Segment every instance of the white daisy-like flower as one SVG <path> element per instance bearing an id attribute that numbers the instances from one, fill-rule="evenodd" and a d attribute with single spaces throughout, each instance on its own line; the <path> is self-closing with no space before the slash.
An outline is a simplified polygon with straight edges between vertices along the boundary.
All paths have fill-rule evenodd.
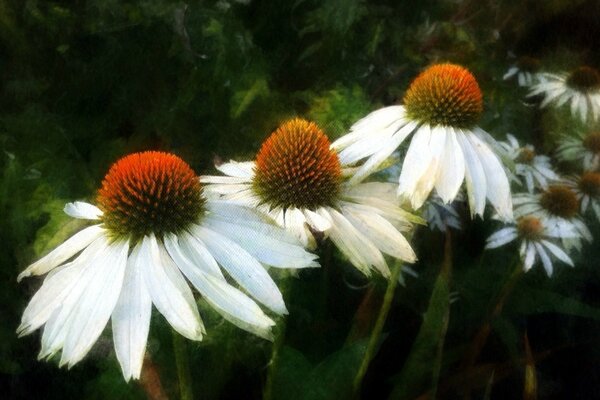
<path id="1" fill-rule="evenodd" d="M 334 142 L 331 147 L 338 151 L 340 160 L 344 165 L 354 165 L 363 160 L 350 182 L 355 184 L 363 180 L 393 153 L 409 135 L 413 135 L 404 160 L 399 180 L 398 195 L 409 200 L 415 210 L 421 206 L 434 188 L 444 202 L 449 203 L 455 198 L 465 180 L 471 214 L 483 215 L 486 197 L 504 219 L 512 218 L 512 209 L 509 180 L 502 164 L 492 147 L 497 145 L 492 137 L 476 125 L 483 108 L 481 91 L 473 75 L 463 67 L 451 64 L 439 64 L 428 68 L 412 82 L 404 97 L 403 105 L 386 107 L 373 112 L 353 125 L 349 133 Z"/>
<path id="2" fill-rule="evenodd" d="M 600 72 L 593 68 L 586 66 L 582 66 L 569 73 L 543 73 L 543 80 L 539 83 L 532 86 L 529 96 L 544 95 L 543 99 L 540 106 L 545 107 L 551 104 L 557 108 L 569 103 L 572 116 L 579 117 L 584 123 L 589 118 L 597 121 L 600 117 Z"/>
<path id="3" fill-rule="evenodd" d="M 226 176 L 201 176 L 202 183 L 207 183 L 206 190 L 224 200 L 254 208 L 270 216 L 310 247 L 316 246 L 314 234 L 328 236 L 357 269 L 368 276 L 373 268 L 386 277 L 391 275 L 383 253 L 411 263 L 416 260 L 415 253 L 401 232 L 421 220 L 400 208 L 395 195 L 396 185 L 389 183 L 368 183 L 350 186 L 344 181 L 342 165 L 336 153 L 330 149 L 330 143 L 327 137 L 316 124 L 302 119 L 293 119 L 282 124 L 262 145 L 255 162 L 229 162 L 216 167 Z"/>
<path id="4" fill-rule="evenodd" d="M 515 222 L 510 222 L 504 227 L 493 234 L 487 239 L 486 249 L 491 249 L 500 247 L 516 240 L 520 240 L 519 253 L 525 271 L 529 271 L 539 257 L 548 276 L 551 276 L 553 272 L 553 265 L 552 258 L 555 258 L 573 267 L 574 263 L 566 252 L 555 240 L 562 238 L 562 234 L 557 231 L 557 227 L 549 227 L 544 224 L 543 220 L 538 217 L 530 215 L 526 215 L 518 218 Z"/>
<path id="5" fill-rule="evenodd" d="M 575 192 L 580 203 L 580 210 L 582 215 L 585 215 L 590 209 L 594 214 L 599 222 L 600 220 L 600 172 L 585 172 L 581 175 L 568 178 L 564 183 L 567 185 Z"/>
<path id="6" fill-rule="evenodd" d="M 90 220 L 97 223 L 82 230 L 22 272 L 18 278 L 47 274 L 43 284 L 33 297 L 24 312 L 18 334 L 26 335 L 43 326 L 42 346 L 38 359 L 48 359 L 62 350 L 60 365 L 73 366 L 87 354 L 111 318 L 115 351 L 125 379 L 139 379 L 145 351 L 153 304 L 179 334 L 192 340 L 200 340 L 205 332 L 193 295 L 186 278 L 223 317 L 240 327 L 268 339 L 273 322 L 250 297 L 228 283 L 221 271 L 221 266 L 248 293 L 277 314 L 287 313 L 281 293 L 261 263 L 275 267 L 298 268 L 317 266 L 315 256 L 305 251 L 296 239 L 252 210 L 208 199 L 204 196 L 202 186 L 190 167 L 175 155 L 159 152 L 144 152 L 126 156 L 113 165 L 104 180 L 97 199 L 99 207 L 83 202 L 68 203 L 64 211 L 72 217 Z"/>
<path id="7" fill-rule="evenodd" d="M 457 203 L 461 199 L 457 199 L 451 203 L 446 204 L 437 196 L 433 196 L 426 202 L 424 211 L 423 212 L 423 217 L 427 222 L 430 229 L 445 232 L 450 229 L 462 230 L 462 224 L 460 216 L 456 207 Z"/>
<path id="8" fill-rule="evenodd" d="M 513 202 L 515 206 L 514 213 L 516 218 L 532 215 L 540 218 L 545 227 L 558 237 L 563 240 L 563 244 L 568 250 L 572 247 L 581 248 L 581 238 L 589 242 L 593 240 L 591 233 L 579 215 L 579 202 L 576 193 L 568 186 L 563 183 L 549 185 L 547 189 L 537 194 L 525 193 L 515 194 L 513 198 Z"/>
<path id="9" fill-rule="evenodd" d="M 532 86 L 540 81 L 541 76 L 539 71 L 541 66 L 540 60 L 532 57 L 522 56 L 517 59 L 516 61 L 503 76 L 503 80 L 506 80 L 516 78 L 519 86 L 524 87 Z"/>
<path id="10" fill-rule="evenodd" d="M 594 131 L 585 135 L 581 134 L 575 137 L 569 136 L 564 137 L 560 142 L 556 152 L 556 155 L 559 160 L 563 161 L 580 163 L 580 167 L 584 170 L 589 171 L 597 171 L 600 167 L 600 132 Z"/>
<path id="11" fill-rule="evenodd" d="M 506 153 L 514 163 L 515 167 L 515 174 L 523 180 L 518 180 L 519 184 L 524 184 L 530 194 L 537 188 L 546 189 L 551 182 L 557 181 L 561 178 L 553 171 L 550 160 L 548 156 L 536 154 L 534 147 L 530 145 L 521 146 L 516 138 L 512 134 L 507 134 L 507 142 L 500 141 L 499 144 L 505 149 Z"/>

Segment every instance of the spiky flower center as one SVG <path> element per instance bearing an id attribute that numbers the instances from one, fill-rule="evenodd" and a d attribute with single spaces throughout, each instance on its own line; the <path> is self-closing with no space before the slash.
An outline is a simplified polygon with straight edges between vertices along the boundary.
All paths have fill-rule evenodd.
<path id="1" fill-rule="evenodd" d="M 577 214 L 579 207 L 577 196 L 573 190 L 567 186 L 563 185 L 550 185 L 543 193 L 540 200 L 541 206 L 552 215 L 563 218 L 568 219 L 572 218 Z"/>
<path id="2" fill-rule="evenodd" d="M 525 239 L 531 240 L 535 240 L 539 239 L 542 235 L 544 227 L 540 219 L 536 217 L 532 216 L 525 216 L 517 219 L 517 229 L 519 236 Z"/>
<path id="3" fill-rule="evenodd" d="M 438 64 L 430 67 L 417 76 L 408 88 L 403 100 L 408 115 L 411 119 L 434 126 L 438 125 L 462 128 L 471 128 L 476 124 L 483 110 L 482 93 L 474 76 L 466 69 L 460 66 L 452 64 Z"/>
<path id="4" fill-rule="evenodd" d="M 527 56 L 521 56 L 517 61 L 517 66 L 521 71 L 533 73 L 539 71 L 541 66 L 541 63 L 539 59 Z"/>
<path id="5" fill-rule="evenodd" d="M 584 138 L 583 143 L 584 147 L 590 151 L 597 154 L 600 154 L 600 132 L 594 132 L 589 134 Z"/>
<path id="6" fill-rule="evenodd" d="M 568 86 L 576 90 L 583 92 L 588 92 L 598 90 L 600 90 L 600 72 L 592 67 L 582 66 L 572 71 L 567 78 L 566 82 Z"/>
<path id="7" fill-rule="evenodd" d="M 256 166 L 253 184 L 254 190 L 264 203 L 272 208 L 279 207 L 286 209 L 291 207 L 313 209 L 334 204 L 340 191 L 341 177 L 341 167 L 339 159 L 336 153 L 330 149 L 330 141 L 317 125 L 305 120 L 296 118 L 282 124 L 262 145 L 256 159 Z"/>
<path id="8" fill-rule="evenodd" d="M 594 172 L 586 172 L 580 177 L 579 184 L 579 189 L 582 193 L 592 197 L 600 197 L 600 173 Z"/>
<path id="9" fill-rule="evenodd" d="M 204 209 L 205 202 L 200 183 L 190 166 L 177 156 L 162 152 L 149 151 L 129 155 L 115 162 L 105 177 L 97 198 L 99 208 L 104 212 L 102 220 L 106 228 L 115 236 L 126 236 L 138 239 L 151 233 L 161 236 L 166 233 L 176 233 L 186 228 L 191 224 L 198 221 Z"/>
<path id="10" fill-rule="evenodd" d="M 521 148 L 517 157 L 516 160 L 518 163 L 527 164 L 531 164 L 533 161 L 535 157 L 535 153 L 532 149 L 526 148 Z"/>

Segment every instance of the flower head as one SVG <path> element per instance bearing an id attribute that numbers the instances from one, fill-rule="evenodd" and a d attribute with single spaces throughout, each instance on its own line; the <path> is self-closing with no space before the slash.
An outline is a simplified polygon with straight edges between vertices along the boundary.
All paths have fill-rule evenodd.
<path id="1" fill-rule="evenodd" d="M 405 94 L 403 102 L 406 109 L 407 116 L 414 120 L 434 126 L 438 125 L 459 128 L 472 128 L 477 122 L 483 110 L 482 93 L 474 76 L 466 69 L 460 66 L 452 64 L 438 64 L 427 69 L 413 80 Z"/>
<path id="2" fill-rule="evenodd" d="M 580 206 L 580 212 L 584 215 L 591 209 L 599 222 L 600 220 L 600 172 L 592 172 L 588 171 L 578 176 L 573 176 L 567 179 L 565 183 L 567 184 L 576 195 Z"/>
<path id="3" fill-rule="evenodd" d="M 521 146 L 517 140 L 513 135 L 507 134 L 507 142 L 499 142 L 506 152 L 507 156 L 515 163 L 515 173 L 517 177 L 517 181 L 520 185 L 524 185 L 531 194 L 536 188 L 546 189 L 549 183 L 561 179 L 553 170 L 548 156 L 537 154 L 533 146 L 529 145 Z"/>
<path id="4" fill-rule="evenodd" d="M 492 149 L 497 147 L 495 139 L 475 125 L 482 111 L 482 93 L 474 77 L 466 68 L 452 64 L 442 64 L 429 67 L 412 82 L 404 97 L 404 105 L 387 107 L 373 112 L 353 125 L 349 133 L 334 142 L 332 148 L 339 151 L 341 165 L 358 167 L 350 180 L 353 185 L 363 180 L 378 168 L 402 143 L 408 136 L 413 135 L 405 157 L 399 179 L 398 195 L 410 201 L 415 210 L 421 206 L 434 188 L 444 203 L 449 203 L 456 197 L 464 180 L 472 215 L 482 215 L 487 199 L 504 218 L 511 219 L 512 209 L 508 178 L 498 157 Z"/>
<path id="5" fill-rule="evenodd" d="M 600 167 L 600 132 L 592 131 L 586 135 L 570 136 L 564 137 L 557 148 L 557 158 L 562 161 L 578 162 L 581 169 L 595 171 Z"/>
<path id="6" fill-rule="evenodd" d="M 577 247 L 581 247 L 581 238 L 591 242 L 592 237 L 590 232 L 580 217 L 579 212 L 580 203 L 577 195 L 569 183 L 556 183 L 548 186 L 548 188 L 539 193 L 534 194 L 526 193 L 515 194 L 513 200 L 515 207 L 515 217 L 519 218 L 527 216 L 533 216 L 540 219 L 545 227 L 552 233 L 553 237 L 562 239 L 563 244 L 566 248 Z"/>
<path id="7" fill-rule="evenodd" d="M 544 95 L 544 99 L 541 104 L 541 108 L 551 104 L 557 107 L 570 103 L 571 115 L 579 117 L 584 123 L 589 117 L 593 120 L 600 118 L 600 72 L 594 68 L 587 66 L 582 66 L 568 73 L 562 73 L 558 74 L 546 73 L 542 74 L 543 78 L 540 82 L 532 86 L 529 96 Z"/>
<path id="8" fill-rule="evenodd" d="M 50 273 L 25 310 L 18 331 L 20 335 L 28 334 L 44 325 L 40 358 L 49 358 L 62 350 L 60 365 L 74 365 L 88 353 L 110 318 L 117 357 L 126 380 L 140 378 L 153 304 L 174 329 L 186 338 L 200 341 L 205 331 L 193 295 L 185 277 L 223 317 L 244 329 L 269 339 L 274 323 L 248 295 L 229 284 L 221 271 L 221 267 L 249 294 L 274 312 L 281 314 L 286 312 L 281 293 L 262 265 L 291 268 L 317 266 L 314 255 L 306 252 L 295 239 L 259 214 L 244 208 L 207 199 L 198 180 L 189 166 L 175 155 L 159 152 L 144 152 L 126 156 L 114 164 L 105 178 L 98 195 L 99 207 L 83 202 L 68 203 L 64 211 L 72 217 L 95 221 L 97 223 L 82 230 L 22 272 L 19 278 Z"/>
<path id="9" fill-rule="evenodd" d="M 254 162 L 230 162 L 216 167 L 226 176 L 205 176 L 200 179 L 207 184 L 206 192 L 221 200 L 254 208 L 275 220 L 309 247 L 316 246 L 315 235 L 329 237 L 348 258 L 354 266 L 368 276 L 374 268 L 387 278 L 390 273 L 383 253 L 413 263 L 416 257 L 410 245 L 400 232 L 411 227 L 412 223 L 422 221 L 399 207 L 395 195 L 395 185 L 383 183 L 362 184 L 351 187 L 343 178 L 347 173 L 336 152 L 332 150 L 328 139 L 317 125 L 308 121 L 296 118 L 281 124 L 264 142 Z"/>
<path id="10" fill-rule="evenodd" d="M 543 219 L 533 215 L 527 215 L 518 217 L 516 221 L 509 222 L 507 227 L 502 228 L 490 236 L 487 240 L 486 248 L 491 249 L 500 247 L 516 240 L 520 241 L 519 253 L 523 264 L 523 270 L 528 271 L 535 263 L 536 259 L 540 259 L 549 277 L 553 272 L 553 265 L 552 258 L 555 258 L 571 266 L 574 266 L 573 262 L 567 253 L 556 240 L 562 238 L 559 232 L 555 229 L 548 227 Z"/>
<path id="11" fill-rule="evenodd" d="M 327 205 L 333 205 L 337 199 L 341 189 L 341 167 L 337 154 L 331 150 L 329 140 L 316 124 L 305 120 L 296 118 L 282 124 L 262 145 L 256 157 L 254 182 L 254 188 L 265 204 L 286 209 L 291 207 L 313 209 Z"/>
<path id="12" fill-rule="evenodd" d="M 539 70 L 540 72 L 541 63 L 539 59 L 528 56 L 523 56 L 518 58 L 514 64 L 510 67 L 503 77 L 504 81 L 516 76 L 519 86 L 526 87 L 538 82 L 540 78 Z"/>

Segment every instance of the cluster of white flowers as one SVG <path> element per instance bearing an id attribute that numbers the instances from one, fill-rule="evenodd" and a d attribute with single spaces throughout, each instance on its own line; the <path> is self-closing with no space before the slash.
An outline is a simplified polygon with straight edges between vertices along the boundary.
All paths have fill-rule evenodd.
<path id="1" fill-rule="evenodd" d="M 201 340 L 205 331 L 190 284 L 226 320 L 261 337 L 270 338 L 274 321 L 268 314 L 287 314 L 282 294 L 268 272 L 270 268 L 300 269 L 320 266 L 313 252 L 323 240 L 330 240 L 355 268 L 368 277 L 375 271 L 387 279 L 391 260 L 413 263 L 418 259 L 406 236 L 418 224 L 428 224 L 438 230 L 461 229 L 463 224 L 457 204 L 466 203 L 472 217 L 482 216 L 489 201 L 497 218 L 509 225 L 489 238 L 488 248 L 497 247 L 519 238 L 525 270 L 531 268 L 538 254 L 549 275 L 553 269 L 550 255 L 573 266 L 566 249 L 581 247 L 581 239 L 592 239 L 578 212 L 592 209 L 600 218 L 597 175 L 561 180 L 553 170 L 548 157 L 536 155 L 532 146 L 522 146 L 509 134 L 507 143 L 499 143 L 476 124 L 483 110 L 482 94 L 473 75 L 460 65 L 440 64 L 429 67 L 416 77 L 407 90 L 402 104 L 376 110 L 354 124 L 348 133 L 332 143 L 315 123 L 298 118 L 284 122 L 265 140 L 253 161 L 232 161 L 215 166 L 221 174 L 197 176 L 183 160 L 169 153 L 147 152 L 129 155 L 116 162 L 106 175 L 94 205 L 83 202 L 68 203 L 64 210 L 68 215 L 94 222 L 22 272 L 19 277 L 48 274 L 23 314 L 18 333 L 24 335 L 43 327 L 41 358 L 49 358 L 61 351 L 60 365 L 72 366 L 86 355 L 111 319 L 116 354 L 126 380 L 140 378 L 153 304 L 178 333 L 192 340 Z M 394 182 L 368 181 L 405 142 L 409 142 Z M 528 190 L 512 197 L 509 177 Z M 514 175 L 507 172 L 498 153 L 513 159 Z M 520 84 L 531 84 L 534 76 L 517 74 Z M 597 154 L 583 157 L 586 164 L 597 163 Z M 565 143 L 562 155 L 573 153 Z"/>

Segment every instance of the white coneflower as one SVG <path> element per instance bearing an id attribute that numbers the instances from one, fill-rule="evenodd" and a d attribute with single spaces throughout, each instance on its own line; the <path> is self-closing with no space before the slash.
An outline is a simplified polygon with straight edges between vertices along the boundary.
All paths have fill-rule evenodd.
<path id="1" fill-rule="evenodd" d="M 509 180 L 499 159 L 489 146 L 495 142 L 490 135 L 476 125 L 483 108 L 481 91 L 473 75 L 463 67 L 451 64 L 440 64 L 429 67 L 412 82 L 404 97 L 403 105 L 386 107 L 373 112 L 353 125 L 349 133 L 334 142 L 331 148 L 338 150 L 341 162 L 346 165 L 353 165 L 365 159 L 351 179 L 351 183 L 357 183 L 364 179 L 392 154 L 409 135 L 414 134 L 406 154 L 399 179 L 398 195 L 410 200 L 414 209 L 421 207 L 434 187 L 443 201 L 447 203 L 454 200 L 464 180 L 466 185 L 471 214 L 483 215 L 486 197 L 504 219 L 512 218 L 512 209 Z"/>
<path id="2" fill-rule="evenodd" d="M 594 68 L 586 66 L 582 66 L 569 73 L 562 73 L 558 74 L 550 73 L 543 73 L 543 81 L 533 86 L 528 96 L 544 95 L 544 99 L 539 106 L 544 107 L 551 104 L 558 108 L 570 102 L 570 108 L 572 116 L 578 116 L 584 123 L 589 117 L 597 121 L 600 117 L 600 72 Z"/>
<path id="3" fill-rule="evenodd" d="M 589 230 L 579 215 L 579 203 L 576 193 L 565 184 L 552 184 L 545 190 L 537 194 L 523 193 L 514 195 L 513 202 L 515 205 L 515 217 L 520 217 L 531 215 L 541 218 L 544 225 L 558 237 L 563 238 L 563 243 L 568 249 L 572 246 L 580 249 L 581 243 L 581 238 L 591 242 L 593 238 Z"/>
<path id="4" fill-rule="evenodd" d="M 451 203 L 446 204 L 437 196 L 432 196 L 425 204 L 425 208 L 423 212 L 423 217 L 427 222 L 430 229 L 445 232 L 451 228 L 458 230 L 462 230 L 462 224 L 460 216 L 456 207 L 458 199 Z"/>
<path id="5" fill-rule="evenodd" d="M 540 73 L 539 73 L 541 64 L 539 60 L 535 58 L 526 56 L 522 56 L 513 64 L 503 76 L 503 80 L 507 80 L 516 77 L 519 86 L 524 87 L 530 86 L 540 81 Z"/>
<path id="6" fill-rule="evenodd" d="M 536 154 L 534 147 L 531 145 L 520 146 L 518 141 L 512 134 L 507 134 L 507 142 L 498 142 L 505 149 L 508 156 L 514 162 L 516 175 L 523 180 L 518 182 L 524 185 L 531 194 L 537 188 L 546 189 L 549 183 L 561 179 L 553 170 L 548 156 Z"/>
<path id="7" fill-rule="evenodd" d="M 538 257 L 540 259 L 548 276 L 551 276 L 553 272 L 552 256 L 569 265 L 574 266 L 573 262 L 566 252 L 557 244 L 552 241 L 562 238 L 561 234 L 554 229 L 548 227 L 544 224 L 543 220 L 538 217 L 530 215 L 519 217 L 515 222 L 511 222 L 505 227 L 491 235 L 487 240 L 486 248 L 491 249 L 499 247 L 514 241 L 515 240 L 520 240 L 519 253 L 525 271 L 530 270 Z"/>
<path id="8" fill-rule="evenodd" d="M 49 358 L 62 350 L 60 365 L 72 366 L 86 355 L 104 329 L 110 317 L 116 354 L 126 380 L 139 378 L 149 329 L 152 303 L 181 336 L 194 340 L 201 340 L 204 330 L 191 289 L 186 282 L 186 277 L 212 306 L 228 320 L 249 331 L 268 338 L 273 322 L 254 301 L 226 281 L 219 265 L 250 294 L 276 313 L 286 313 L 281 293 L 260 262 L 277 267 L 301 268 L 315 265 L 315 256 L 305 251 L 294 238 L 282 229 L 267 223 L 264 218 L 247 209 L 205 199 L 201 185 L 191 168 L 177 156 L 160 152 L 144 152 L 126 156 L 113 165 L 104 180 L 97 199 L 99 207 L 81 202 L 67 204 L 64 211 L 72 217 L 91 220 L 97 223 L 80 231 L 20 274 L 19 278 L 50 273 L 25 310 L 18 331 L 20 335 L 28 334 L 44 325 L 40 359 Z"/>
<path id="9" fill-rule="evenodd" d="M 207 184 L 206 190 L 226 200 L 258 209 L 274 218 L 282 226 L 292 232 L 308 246 L 315 246 L 314 232 L 324 232 L 349 259 L 354 266 L 366 275 L 370 275 L 372 266 L 386 277 L 391 273 L 382 253 L 413 263 L 417 257 L 399 229 L 409 228 L 415 217 L 400 208 L 395 195 L 396 185 L 388 183 L 371 183 L 349 186 L 344 182 L 342 166 L 336 153 L 330 149 L 330 143 L 327 137 L 316 124 L 302 119 L 293 119 L 282 124 L 262 145 L 255 162 L 230 162 L 216 167 L 226 176 L 205 176 L 200 179 Z"/>
<path id="10" fill-rule="evenodd" d="M 559 144 L 556 154 L 557 158 L 562 161 L 577 162 L 583 170 L 592 171 L 598 170 L 600 167 L 600 132 L 593 131 L 585 135 L 579 135 L 575 137 L 568 136 L 563 138 Z"/>
<path id="11" fill-rule="evenodd" d="M 600 173 L 596 172 L 586 172 L 581 175 L 572 177 L 566 180 L 566 183 L 576 194 L 581 206 L 581 213 L 583 214 L 587 213 L 590 208 L 595 215 L 598 221 L 600 221 Z"/>

